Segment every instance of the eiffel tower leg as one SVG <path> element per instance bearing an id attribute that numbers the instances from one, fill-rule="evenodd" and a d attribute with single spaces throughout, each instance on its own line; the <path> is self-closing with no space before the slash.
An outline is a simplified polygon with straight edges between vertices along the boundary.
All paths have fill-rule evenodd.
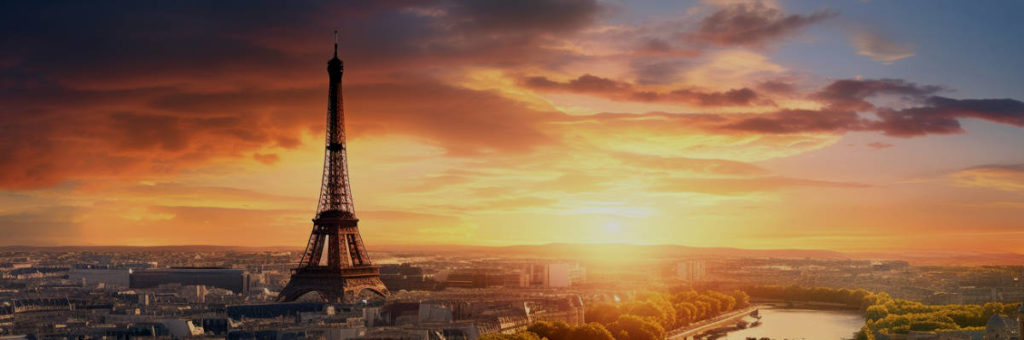
<path id="1" fill-rule="evenodd" d="M 278 301 L 283 302 L 290 302 L 295 301 L 305 294 L 312 292 L 318 293 L 323 302 L 340 303 L 355 303 L 367 296 L 377 295 L 382 297 L 390 294 L 388 290 L 378 276 L 347 277 L 340 275 L 323 275 L 319 273 L 308 273 L 298 272 L 292 276 L 288 284 L 279 294 Z"/>

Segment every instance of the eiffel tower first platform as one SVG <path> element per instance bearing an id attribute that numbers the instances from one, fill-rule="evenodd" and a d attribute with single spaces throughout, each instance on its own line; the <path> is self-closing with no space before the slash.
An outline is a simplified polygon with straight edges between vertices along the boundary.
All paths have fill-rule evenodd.
<path id="1" fill-rule="evenodd" d="M 381 280 L 378 267 L 373 265 L 366 251 L 358 229 L 349 180 L 346 153 L 343 104 L 341 92 L 341 81 L 344 63 L 337 57 L 337 40 L 334 46 L 334 57 L 328 61 L 329 87 L 325 160 L 320 198 L 311 235 L 298 267 L 294 269 L 290 280 L 277 299 L 282 302 L 294 301 L 310 292 L 316 292 L 324 302 L 352 303 L 367 297 L 386 296 L 390 293 Z"/>

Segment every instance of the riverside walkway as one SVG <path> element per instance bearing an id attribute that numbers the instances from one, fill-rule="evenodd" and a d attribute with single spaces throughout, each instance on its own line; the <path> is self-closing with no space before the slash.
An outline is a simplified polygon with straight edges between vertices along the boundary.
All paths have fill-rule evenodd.
<path id="1" fill-rule="evenodd" d="M 752 306 L 744 309 L 731 312 L 727 314 L 721 315 L 711 319 L 705 320 L 683 327 L 669 331 L 666 338 L 672 340 L 685 340 L 705 333 L 709 331 L 734 324 L 743 318 L 758 310 L 758 306 Z"/>

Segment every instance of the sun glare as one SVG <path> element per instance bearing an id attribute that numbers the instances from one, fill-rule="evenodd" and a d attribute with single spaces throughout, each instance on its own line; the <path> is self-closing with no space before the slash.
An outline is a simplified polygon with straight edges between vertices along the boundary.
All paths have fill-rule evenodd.
<path id="1" fill-rule="evenodd" d="M 621 224 L 615 221 L 609 221 L 603 226 L 603 230 L 608 234 L 619 234 L 622 230 Z"/>

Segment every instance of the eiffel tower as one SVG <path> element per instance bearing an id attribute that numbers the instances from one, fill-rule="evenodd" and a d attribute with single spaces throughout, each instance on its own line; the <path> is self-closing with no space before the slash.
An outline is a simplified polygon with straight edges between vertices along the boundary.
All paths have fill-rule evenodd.
<path id="1" fill-rule="evenodd" d="M 358 230 L 349 180 L 346 156 L 343 104 L 341 92 L 341 79 L 343 71 L 343 63 L 337 56 L 337 31 L 335 34 L 334 57 L 327 62 L 330 82 L 328 101 L 326 148 L 321 190 L 317 212 L 313 221 L 314 225 L 306 248 L 298 267 L 293 269 L 291 279 L 278 297 L 281 302 L 295 301 L 308 293 L 316 292 L 324 302 L 351 303 L 367 297 L 389 295 L 388 290 L 380 279 L 379 267 L 373 266 L 368 256 Z"/>

